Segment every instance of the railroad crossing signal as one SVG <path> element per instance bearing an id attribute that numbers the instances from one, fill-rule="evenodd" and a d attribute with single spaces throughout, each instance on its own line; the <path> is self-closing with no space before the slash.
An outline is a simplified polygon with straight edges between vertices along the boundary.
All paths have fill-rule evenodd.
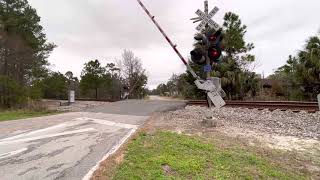
<path id="1" fill-rule="evenodd" d="M 195 72 L 180 53 L 178 50 L 176 45 L 172 43 L 172 42 L 166 34 L 162 29 L 155 19 L 155 18 L 148 10 L 141 1 L 142 0 L 137 0 L 138 3 L 149 17 L 150 17 L 151 20 L 168 42 L 186 66 L 188 70 L 196 80 L 195 83 L 198 88 L 202 90 L 206 91 L 208 99 L 209 105 L 211 108 L 211 102 L 218 108 L 219 108 L 225 105 L 225 103 L 221 96 L 225 95 L 224 91 L 221 89 L 220 84 L 215 83 L 214 79 L 212 79 L 202 80 Z M 200 17 L 194 18 L 191 20 L 202 21 L 207 21 L 205 22 L 214 26 L 215 22 L 211 22 L 211 17 L 219 10 L 216 8 L 209 13 L 208 12 L 208 1 L 206 0 L 205 3 L 205 16 L 203 16 L 203 12 L 198 12 Z M 202 55 L 201 51 L 200 53 L 195 51 L 194 57 L 195 55 L 196 60 L 201 60 L 202 56 Z M 207 64 L 210 65 L 210 61 L 209 58 L 205 58 Z M 199 37 L 195 38 L 199 40 L 203 39 L 206 39 L 206 37 L 202 36 L 205 38 Z M 220 27 L 216 25 L 212 28 Z"/>
<path id="2" fill-rule="evenodd" d="M 211 74 L 212 68 L 211 64 L 214 62 L 218 62 L 221 55 L 221 43 L 222 39 L 221 30 L 220 26 L 214 21 L 211 18 L 219 11 L 219 7 L 214 7 L 209 14 L 208 0 L 204 0 L 204 12 L 199 9 L 196 12 L 198 17 L 190 19 L 194 21 L 193 23 L 202 21 L 196 28 L 196 30 L 200 31 L 202 35 L 196 36 L 195 39 L 199 42 L 203 44 L 203 47 L 194 49 L 191 53 L 191 60 L 199 65 L 207 64 L 204 66 L 204 70 L 207 74 L 206 81 L 196 80 L 195 83 L 198 88 L 206 91 L 207 93 L 208 106 L 211 107 L 213 103 L 217 107 L 221 107 L 225 105 L 225 101 L 221 98 L 225 96 L 225 93 L 221 87 L 221 80 L 218 78 L 211 78 Z M 214 32 L 210 32 L 212 30 L 216 31 L 213 35 Z M 203 31 L 204 29 L 209 32 Z"/>

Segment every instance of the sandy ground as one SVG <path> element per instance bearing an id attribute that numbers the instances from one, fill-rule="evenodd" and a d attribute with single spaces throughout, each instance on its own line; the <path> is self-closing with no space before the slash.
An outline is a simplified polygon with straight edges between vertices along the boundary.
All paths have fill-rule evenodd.
<path id="1" fill-rule="evenodd" d="M 91 101 L 76 101 L 75 103 L 68 105 L 68 101 L 64 100 L 49 100 L 43 99 L 42 102 L 44 106 L 48 107 L 49 110 L 58 111 L 66 111 L 77 112 L 82 111 L 87 109 L 96 107 L 110 104 L 110 102 Z"/>
<path id="2" fill-rule="evenodd" d="M 174 100 L 181 101 L 185 101 L 177 98 L 170 97 L 160 96 L 149 96 L 149 100 L 153 100 L 166 101 L 170 101 Z"/>

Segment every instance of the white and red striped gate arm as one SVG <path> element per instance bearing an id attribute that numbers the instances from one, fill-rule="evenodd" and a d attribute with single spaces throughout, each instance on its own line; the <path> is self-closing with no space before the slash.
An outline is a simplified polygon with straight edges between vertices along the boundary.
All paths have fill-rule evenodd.
<path id="1" fill-rule="evenodd" d="M 162 29 L 158 23 L 156 22 L 155 18 L 156 17 L 151 15 L 151 14 L 141 1 L 142 0 L 137 0 L 140 5 L 156 26 L 168 42 L 177 54 L 181 60 L 186 66 L 188 71 L 191 73 L 194 78 L 199 79 L 200 79 L 196 74 L 192 68 L 190 66 L 185 59 L 178 50 L 177 47 L 177 45 L 174 45 L 170 39 Z"/>

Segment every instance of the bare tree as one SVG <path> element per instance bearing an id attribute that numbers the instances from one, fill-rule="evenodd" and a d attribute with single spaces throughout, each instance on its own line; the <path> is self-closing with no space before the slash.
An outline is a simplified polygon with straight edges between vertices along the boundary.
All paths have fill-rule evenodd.
<path id="1" fill-rule="evenodd" d="M 135 56 L 133 52 L 129 50 L 124 50 L 121 60 L 118 60 L 118 67 L 120 68 L 122 77 L 123 77 L 125 85 L 129 91 L 129 97 L 132 98 L 142 98 L 146 95 L 145 88 L 148 79 L 145 73 L 146 70 L 142 67 L 141 59 Z"/>

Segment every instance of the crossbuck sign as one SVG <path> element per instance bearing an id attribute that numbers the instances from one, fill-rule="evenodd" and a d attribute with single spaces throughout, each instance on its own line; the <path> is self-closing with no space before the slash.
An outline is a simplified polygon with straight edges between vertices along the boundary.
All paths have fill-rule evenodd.
<path id="1" fill-rule="evenodd" d="M 196 27 L 196 30 L 200 31 L 201 30 L 207 25 L 209 25 L 209 26 L 217 31 L 220 28 L 218 24 L 211 19 L 219 10 L 219 9 L 220 8 L 216 7 L 208 14 L 205 13 L 199 9 L 196 12 L 196 14 L 199 16 L 197 17 L 203 21 Z"/>

